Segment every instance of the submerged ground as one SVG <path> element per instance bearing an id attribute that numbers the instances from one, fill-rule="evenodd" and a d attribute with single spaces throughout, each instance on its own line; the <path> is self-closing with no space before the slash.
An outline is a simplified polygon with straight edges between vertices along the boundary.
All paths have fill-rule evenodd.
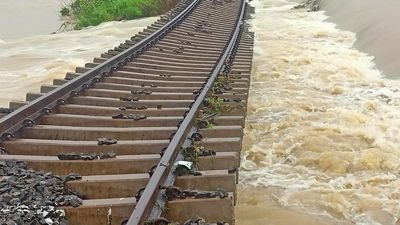
<path id="1" fill-rule="evenodd" d="M 351 31 L 357 33 L 357 40 L 355 44 L 356 48 L 371 55 L 375 56 L 374 61 L 387 77 L 395 79 L 400 79 L 400 47 L 399 43 L 400 37 L 400 28 L 398 23 L 399 19 L 400 1 L 396 0 L 321 0 L 321 9 L 326 11 L 326 14 L 330 16 L 329 21 L 335 22 L 339 28 Z"/>
<path id="2" fill-rule="evenodd" d="M 49 34 L 56 31 L 62 23 L 59 19 L 59 15 L 58 13 L 61 7 L 61 0 L 10 0 L 0 0 L 0 44 L 5 41 L 10 41 L 24 37 L 42 34 Z"/>
<path id="3" fill-rule="evenodd" d="M 307 12 L 303 10 L 292 10 L 295 3 L 283 0 L 256 0 L 251 3 L 256 7 L 256 13 L 251 23 L 256 35 L 251 87 L 249 96 L 248 115 L 244 139 L 237 220 L 240 225 L 295 225 L 350 224 L 365 225 L 380 224 L 384 225 L 399 224 L 400 181 L 398 172 L 400 168 L 399 132 L 400 91 L 399 84 L 386 78 L 376 69 L 371 57 L 353 48 L 356 38 L 354 33 L 337 29 L 335 24 L 324 21 L 327 17 L 321 12 Z"/>
<path id="4" fill-rule="evenodd" d="M 353 48 L 354 43 L 358 43 L 354 33 L 337 29 L 335 24 L 327 22 L 323 12 L 310 13 L 303 10 L 291 10 L 295 3 L 288 0 L 255 0 L 251 3 L 256 7 L 256 13 L 251 23 L 256 34 L 254 62 L 243 153 L 237 214 L 237 225 L 322 225 L 331 224 L 344 225 L 348 224 L 367 225 L 377 224 L 388 225 L 397 225 L 400 213 L 399 176 L 400 162 L 399 137 L 400 83 L 385 79 L 384 75 L 376 68 L 372 57 Z M 47 32 L 21 39 L 9 39 L 0 31 L 0 82 L 0 105 L 6 106 L 10 99 L 23 99 L 26 91 L 38 91 L 40 84 L 62 77 L 69 71 L 89 61 L 103 51 L 116 45 L 152 22 L 155 18 L 124 22 L 111 22 L 89 29 L 48 36 Z M 341 21 L 334 16 L 344 13 L 346 9 L 329 9 L 336 2 L 345 5 L 345 1 L 333 0 L 328 4 L 323 0 L 324 6 L 333 16 L 332 21 Z M 377 30 L 371 37 L 370 43 L 379 44 L 374 41 L 386 37 Z M 359 41 L 362 42 L 362 33 L 370 31 L 368 27 L 359 32 Z M 384 40 L 377 49 L 385 48 Z M 357 17 L 348 16 L 348 22 Z M 347 26 L 343 22 L 339 28 Z M 360 11 L 353 15 L 361 15 Z"/>
<path id="5" fill-rule="evenodd" d="M 126 40 L 134 34 L 142 30 L 148 25 L 155 21 L 157 17 L 153 17 L 123 22 L 111 22 L 102 24 L 96 27 L 75 31 L 56 34 L 49 34 L 58 28 L 60 21 L 58 21 L 58 13 L 60 4 L 58 0 L 49 0 L 27 1 L 25 6 L 20 5 L 20 3 L 16 4 L 14 0 L 0 0 L 0 23 L 2 29 L 0 29 L 0 106 L 7 107 L 10 100 L 24 100 L 27 92 L 38 92 L 41 84 L 51 84 L 52 80 L 56 78 L 63 78 L 66 72 L 74 71 L 76 66 L 82 66 L 87 62 L 92 61 L 94 57 Z M 14 17 L 18 17 L 23 23 L 15 24 L 10 22 Z M 14 13 L 8 12 L 6 8 L 1 7 L 8 5 L 9 10 L 15 10 Z M 38 12 L 33 10 L 37 8 L 41 9 Z"/>

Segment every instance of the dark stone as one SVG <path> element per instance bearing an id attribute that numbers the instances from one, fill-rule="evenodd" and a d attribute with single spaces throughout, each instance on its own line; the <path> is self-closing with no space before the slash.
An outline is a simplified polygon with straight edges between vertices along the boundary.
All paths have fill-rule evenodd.
<path id="1" fill-rule="evenodd" d="M 22 194 L 20 193 L 22 192 L 16 191 L 12 193 L 12 196 L 14 197 L 18 197 Z"/>
<path id="2" fill-rule="evenodd" d="M 54 199 L 54 202 L 59 203 L 63 202 L 64 198 L 64 196 L 60 195 L 58 196 Z"/>
<path id="3" fill-rule="evenodd" d="M 21 217 L 19 217 L 14 220 L 17 225 L 24 225 L 25 224 Z"/>
<path id="4" fill-rule="evenodd" d="M 212 195 L 212 193 L 203 191 L 199 191 L 195 196 L 195 198 L 210 198 Z"/>
<path id="5" fill-rule="evenodd" d="M 0 113 L 5 114 L 9 114 L 13 112 L 14 111 L 16 110 L 12 108 L 8 108 L 0 107 Z"/>
<path id="6" fill-rule="evenodd" d="M 7 193 L 2 195 L 3 202 L 8 203 L 12 200 L 12 196 L 9 194 Z"/>
<path id="7" fill-rule="evenodd" d="M 145 105 L 136 106 L 132 105 L 133 106 L 126 106 L 127 109 L 144 110 L 147 109 L 147 106 Z"/>
<path id="8" fill-rule="evenodd" d="M 11 190 L 11 187 L 4 187 L 0 189 L 0 194 L 5 193 L 3 192 L 7 192 Z"/>
<path id="9" fill-rule="evenodd" d="M 9 203 L 9 204 L 14 205 L 16 205 L 20 203 L 20 202 L 19 198 L 12 198 L 10 202 Z"/>
<path id="10" fill-rule="evenodd" d="M 145 119 L 147 118 L 147 116 L 140 114 L 120 114 L 112 116 L 113 119 L 124 119 L 137 120 L 135 121 Z"/>
<path id="11" fill-rule="evenodd" d="M 94 153 L 90 154 L 86 153 L 62 153 L 64 154 L 59 154 L 58 157 L 61 160 L 92 160 L 96 159 L 96 156 L 98 156 Z"/>
<path id="12" fill-rule="evenodd" d="M 99 155 L 99 159 L 105 159 L 116 158 L 116 153 L 114 152 L 110 152 L 106 153 L 102 153 Z"/>
<path id="13" fill-rule="evenodd" d="M 46 186 L 51 186 L 55 184 L 56 182 L 56 180 L 54 179 L 49 179 L 45 181 Z"/>
<path id="14" fill-rule="evenodd" d="M 31 221 L 34 217 L 34 213 L 31 211 L 29 211 L 25 216 L 25 218 L 29 221 Z"/>
<path id="15" fill-rule="evenodd" d="M 7 165 L 5 161 L 0 161 L 0 169 L 2 167 L 6 167 Z"/>
<path id="16" fill-rule="evenodd" d="M 122 101 L 129 101 L 130 102 L 139 101 L 139 98 L 135 97 L 131 97 L 133 96 L 129 97 L 120 97 L 119 99 Z"/>
<path id="17" fill-rule="evenodd" d="M 216 154 L 216 152 L 212 150 L 208 149 L 202 149 L 203 150 L 198 153 L 198 156 L 215 156 Z"/>
<path id="18" fill-rule="evenodd" d="M 103 138 L 99 138 L 98 141 L 98 145 L 108 145 L 117 144 L 117 140 L 115 139 Z"/>
<path id="19" fill-rule="evenodd" d="M 71 196 L 66 196 L 66 199 L 69 205 L 71 205 L 73 207 L 77 207 L 81 205 L 82 204 L 82 200 L 76 196 L 70 195 Z"/>
<path id="20" fill-rule="evenodd" d="M 196 125 L 198 129 L 203 129 L 208 127 L 208 122 L 207 121 L 199 120 L 201 121 L 197 121 Z"/>
<path id="21" fill-rule="evenodd" d="M 76 173 L 71 173 L 66 176 L 65 177 L 65 182 L 73 180 L 79 180 L 83 178 L 78 174 Z"/>
<path id="22" fill-rule="evenodd" d="M 17 165 L 17 161 L 13 160 L 7 160 L 9 161 L 5 161 L 7 166 L 10 167 L 15 167 Z"/>
<path id="23" fill-rule="evenodd" d="M 10 220 L 5 223 L 7 225 L 16 225 L 18 224 L 14 221 Z"/>
<path id="24" fill-rule="evenodd" d="M 2 147 L 0 147 L 0 155 L 8 154 L 8 153 L 6 149 Z"/>
<path id="25" fill-rule="evenodd" d="M 102 159 L 115 158 L 116 156 L 117 155 L 113 152 L 108 152 L 104 153 L 69 153 L 57 155 L 60 160 L 98 160 Z M 53 182 L 55 181 L 49 180 L 47 181 L 49 182 Z M 47 185 L 51 185 L 53 184 L 49 184 Z"/>
<path id="26" fill-rule="evenodd" d="M 237 168 L 232 168 L 227 171 L 229 172 L 227 173 L 232 174 L 237 172 Z"/>
<path id="27" fill-rule="evenodd" d="M 45 188 L 42 194 L 43 196 L 49 198 L 50 197 L 52 193 L 50 192 L 48 188 Z"/>
<path id="28" fill-rule="evenodd" d="M 133 90 L 132 89 L 131 94 L 142 94 L 145 92 L 142 90 Z"/>
<path id="29" fill-rule="evenodd" d="M 223 189 L 222 188 L 218 188 L 216 192 L 217 195 L 221 198 L 225 198 L 229 196 L 228 193 L 229 192 L 227 192 Z"/>
<path id="30" fill-rule="evenodd" d="M 35 180 L 32 178 L 28 178 L 30 179 L 25 179 L 25 183 L 28 184 L 30 184 L 34 182 Z"/>
<path id="31" fill-rule="evenodd" d="M 35 187 L 38 192 L 43 192 L 44 191 L 44 187 L 40 185 L 38 185 Z"/>
<path id="32" fill-rule="evenodd" d="M 124 114 L 120 113 L 122 114 L 113 115 L 112 118 L 115 119 L 120 119 L 124 118 L 125 114 Z"/>

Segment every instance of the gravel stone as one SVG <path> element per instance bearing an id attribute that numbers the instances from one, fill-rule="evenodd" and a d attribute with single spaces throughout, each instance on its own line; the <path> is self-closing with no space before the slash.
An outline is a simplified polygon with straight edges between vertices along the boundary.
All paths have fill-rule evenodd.
<path id="1" fill-rule="evenodd" d="M 14 111 L 16 110 L 12 108 L 8 108 L 0 107 L 0 113 L 7 114 L 9 114 L 13 112 Z"/>
<path id="2" fill-rule="evenodd" d="M 7 154 L 7 150 L 5 148 L 1 147 L 0 148 L 0 155 L 2 155 Z"/>
<path id="3" fill-rule="evenodd" d="M 84 161 L 91 160 L 97 160 L 104 159 L 115 158 L 116 156 L 115 152 L 110 152 L 102 153 L 104 152 L 98 153 L 78 153 L 72 152 L 74 153 L 66 153 L 58 155 L 58 158 L 61 160 L 86 160 Z"/>
<path id="4" fill-rule="evenodd" d="M 56 176 L 51 173 L 46 173 L 29 169 L 25 162 L 13 160 L 0 161 L 0 176 L 5 176 L 0 181 L 0 225 L 37 225 L 41 224 L 46 225 L 65 225 L 65 211 L 57 208 L 59 206 L 68 206 L 77 207 L 82 204 L 82 200 L 71 190 L 64 186 L 65 181 L 81 179 L 80 174 L 72 174 L 62 177 Z"/>
<path id="5" fill-rule="evenodd" d="M 100 138 L 96 141 L 98 141 L 98 145 L 108 145 L 117 144 L 117 140 L 116 139 L 106 138 Z"/>

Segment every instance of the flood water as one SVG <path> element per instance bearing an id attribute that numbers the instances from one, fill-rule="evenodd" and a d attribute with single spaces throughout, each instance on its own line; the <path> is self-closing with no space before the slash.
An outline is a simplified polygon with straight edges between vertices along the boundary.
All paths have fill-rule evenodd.
<path id="1" fill-rule="evenodd" d="M 63 0 L 0 0 L 0 40 L 7 41 L 19 38 L 42 34 L 49 34 L 58 30 L 62 22 L 59 17 L 59 13 Z"/>
<path id="2" fill-rule="evenodd" d="M 3 27 L 9 27 L 5 30 L 0 30 L 0 64 L 0 106 L 6 107 L 11 100 L 25 100 L 25 94 L 28 92 L 39 92 L 41 84 L 51 84 L 53 79 L 58 78 L 64 78 L 66 72 L 73 72 L 76 66 L 82 66 L 86 63 L 92 61 L 94 57 L 98 57 L 103 52 L 117 45 L 143 29 L 157 19 L 157 17 L 146 18 L 124 22 L 110 22 L 102 24 L 98 26 L 78 31 L 67 32 L 56 34 L 50 34 L 53 28 L 50 29 L 47 22 L 32 22 L 32 26 L 37 26 L 42 28 L 35 30 L 35 35 L 29 35 L 24 33 L 21 26 L 12 27 L 8 22 L 1 19 Z M 47 7 L 47 14 L 55 17 L 53 22 L 50 18 L 50 24 L 57 20 L 57 11 Z M 7 3 L 15 2 L 15 0 L 0 0 L 0 6 Z M 52 0 L 34 0 L 43 3 L 43 8 Z M 12 36 L 19 36 L 16 38 L 7 38 Z M 53 2 L 53 6 L 60 4 Z M 29 15 L 31 8 L 26 14 Z M 54 28 L 59 29 L 57 24 Z M 30 18 L 28 15 L 25 20 Z M 5 9 L 0 7 L 1 11 Z M 14 3 L 13 7 L 17 7 Z"/>
<path id="3" fill-rule="evenodd" d="M 356 38 L 354 33 L 338 30 L 335 24 L 324 21 L 327 17 L 321 12 L 310 13 L 303 10 L 292 10 L 294 4 L 284 0 L 255 0 L 251 2 L 256 8 L 256 14 L 251 23 L 255 32 L 255 47 L 251 87 L 249 96 L 248 111 L 242 155 L 242 166 L 240 176 L 239 198 L 236 217 L 238 225 L 345 225 L 349 224 L 366 225 L 389 225 L 400 224 L 400 182 L 399 178 L 400 160 L 400 87 L 397 81 L 388 80 L 376 69 L 371 57 L 353 48 Z"/>
<path id="4" fill-rule="evenodd" d="M 399 43 L 400 37 L 400 27 L 398 22 L 400 17 L 399 11 L 400 9 L 400 1 L 395 0 L 321 0 L 321 10 L 324 10 L 330 16 L 329 21 L 337 23 L 339 28 L 351 31 L 357 33 L 357 41 L 354 43 L 356 48 L 371 55 L 375 56 L 374 60 L 377 64 L 379 69 L 383 71 L 386 77 L 393 79 L 400 79 L 400 47 Z"/>
<path id="5" fill-rule="evenodd" d="M 400 183 L 399 179 L 400 159 L 400 116 L 400 87 L 398 82 L 385 79 L 373 63 L 373 57 L 352 48 L 356 40 L 356 34 L 337 29 L 335 24 L 324 21 L 327 17 L 321 12 L 310 13 L 303 10 L 292 10 L 293 2 L 286 0 L 253 0 L 251 4 L 256 7 L 256 13 L 251 23 L 256 34 L 251 88 L 249 97 L 247 123 L 244 138 L 236 220 L 238 225 L 345 225 L 349 224 L 366 225 L 397 225 L 400 214 Z M 156 17 L 125 22 L 112 22 L 84 30 L 51 35 L 46 32 L 27 37 L 7 38 L 1 32 L 0 53 L 0 105 L 6 106 L 11 99 L 23 99 L 26 92 L 39 90 L 40 85 L 62 77 L 77 66 L 81 66 L 102 52 L 118 44 L 151 23 Z M 0 4 L 16 0 L 1 0 Z"/>

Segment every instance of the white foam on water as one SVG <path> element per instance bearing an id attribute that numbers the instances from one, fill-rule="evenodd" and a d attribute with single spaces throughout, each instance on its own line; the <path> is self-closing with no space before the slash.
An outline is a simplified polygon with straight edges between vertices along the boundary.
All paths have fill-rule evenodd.
<path id="1" fill-rule="evenodd" d="M 252 77 L 248 106 L 247 122 L 243 146 L 237 219 L 239 225 L 260 224 L 369 224 L 396 224 L 400 215 L 400 182 L 399 178 L 400 160 L 400 85 L 394 81 L 384 79 L 373 63 L 373 57 L 353 49 L 356 34 L 337 29 L 335 24 L 324 21 L 327 17 L 321 12 L 307 12 L 303 10 L 293 10 L 293 2 L 282 0 L 255 0 L 251 3 L 257 8 L 253 19 L 250 23 L 255 34 L 255 44 Z"/>
<path id="2" fill-rule="evenodd" d="M 38 35 L 6 42 L 0 42 L 0 106 L 7 106 L 9 101 L 14 100 L 25 100 L 25 94 L 30 91 L 39 92 L 40 84 L 52 84 L 52 79 L 65 77 L 66 72 L 73 72 L 77 66 L 82 66 L 88 62 L 92 62 L 94 57 L 99 57 L 101 53 L 118 45 L 155 21 L 157 17 L 141 19 L 123 22 L 112 22 L 104 23 L 98 26 L 77 31 L 67 32 L 51 35 Z"/>

